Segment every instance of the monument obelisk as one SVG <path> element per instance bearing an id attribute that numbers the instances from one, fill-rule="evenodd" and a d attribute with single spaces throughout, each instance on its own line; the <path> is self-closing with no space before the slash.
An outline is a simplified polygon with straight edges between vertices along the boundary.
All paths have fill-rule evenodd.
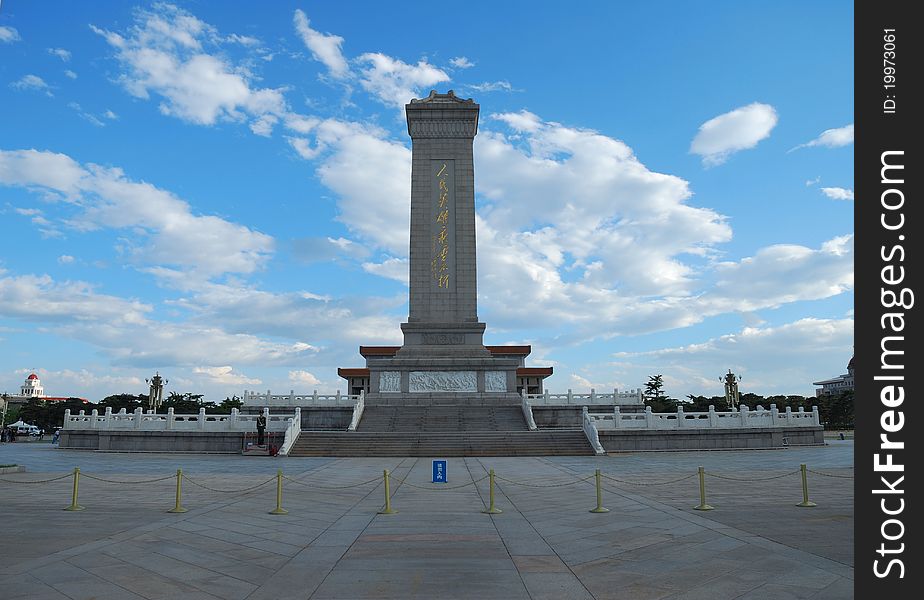
<path id="1" fill-rule="evenodd" d="M 492 403 L 517 402 L 517 373 L 529 351 L 529 346 L 485 348 L 483 341 L 485 324 L 478 320 L 473 143 L 478 128 L 479 106 L 473 100 L 457 98 L 452 91 L 442 95 L 433 91 L 427 98 L 411 100 L 406 106 L 408 129 L 412 142 L 409 269 L 409 316 L 401 326 L 405 343 L 400 347 L 360 346 L 360 352 L 366 359 L 366 369 L 340 369 L 340 374 L 351 382 L 351 391 L 360 386 L 367 391 L 367 401 L 374 404 L 457 403 Z"/>

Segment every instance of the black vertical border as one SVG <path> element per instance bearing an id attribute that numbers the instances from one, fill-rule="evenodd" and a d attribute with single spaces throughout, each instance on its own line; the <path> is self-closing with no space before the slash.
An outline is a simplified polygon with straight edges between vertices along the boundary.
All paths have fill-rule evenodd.
<path id="1" fill-rule="evenodd" d="M 855 598 L 890 600 L 920 597 L 922 574 L 918 548 L 922 538 L 917 525 L 922 495 L 911 492 L 911 487 L 921 485 L 919 467 L 924 427 L 921 417 L 921 385 L 915 376 L 924 368 L 917 350 L 921 340 L 917 303 L 924 302 L 924 296 L 918 296 L 921 264 L 919 248 L 924 228 L 917 211 L 923 174 L 920 145 L 924 147 L 920 113 L 924 109 L 918 92 L 924 78 L 924 63 L 921 59 L 921 39 L 924 34 L 924 23 L 912 16 L 912 8 L 921 8 L 914 2 L 860 0 L 855 3 L 855 234 L 855 350 L 856 376 L 855 497 Z M 888 407 L 881 402 L 880 393 L 888 383 L 904 386 L 905 400 L 899 408 L 905 419 L 903 428 L 888 438 L 905 442 L 904 450 L 880 450 L 881 418 Z M 899 375 L 897 370 L 886 371 L 880 367 L 883 335 L 905 335 L 901 346 L 903 363 L 904 382 L 876 381 L 876 375 Z M 873 466 L 876 454 L 892 454 L 893 462 L 905 465 L 902 495 L 885 496 L 873 492 L 884 487 L 880 477 L 885 474 L 894 483 L 895 473 L 875 473 Z M 904 155 L 891 160 L 904 163 L 904 184 L 882 185 L 880 171 L 883 151 L 904 151 Z M 885 29 L 895 29 L 896 88 L 888 89 L 884 87 Z M 904 287 L 916 292 L 913 308 L 885 308 L 881 299 L 882 288 L 897 291 Z M 899 211 L 886 211 L 880 206 L 883 191 L 899 186 L 906 200 Z M 886 541 L 880 529 L 889 517 L 901 520 L 905 530 L 901 540 Z M 897 334 L 881 326 L 883 313 L 904 311 L 905 329 Z M 882 268 L 890 264 L 904 267 L 905 280 L 899 285 L 883 285 Z M 874 574 L 874 561 L 878 560 L 881 572 L 892 558 L 898 558 L 904 564 L 904 577 L 899 579 L 897 565 L 883 579 Z M 884 514 L 880 501 L 884 498 L 894 510 L 900 496 L 906 502 L 902 513 L 893 517 Z M 905 217 L 902 230 L 888 231 L 880 222 L 884 213 L 894 224 L 900 211 Z M 904 542 L 903 553 L 879 555 L 882 544 L 895 549 Z M 895 101 L 895 114 L 886 114 L 884 104 L 890 95 Z M 903 262 L 899 251 L 889 260 L 883 259 L 899 244 L 905 253 Z M 892 537 L 901 530 L 894 522 L 886 530 Z M 890 342 L 890 349 L 900 349 L 896 342 Z"/>

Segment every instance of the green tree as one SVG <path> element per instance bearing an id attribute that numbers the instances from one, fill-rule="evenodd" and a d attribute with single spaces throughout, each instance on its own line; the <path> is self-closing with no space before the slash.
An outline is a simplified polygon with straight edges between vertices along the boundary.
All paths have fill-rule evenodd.
<path id="1" fill-rule="evenodd" d="M 243 403 L 242 399 L 236 396 L 228 397 L 219 404 L 215 413 L 229 414 L 233 408 L 237 408 L 239 410 L 243 407 Z"/>
<path id="2" fill-rule="evenodd" d="M 173 408 L 175 413 L 184 414 L 198 413 L 201 408 L 205 408 L 207 413 L 216 413 L 218 409 L 214 402 L 203 400 L 204 394 L 199 394 L 171 392 L 168 397 L 164 401 L 161 408 L 165 412 L 168 408 Z"/>
<path id="3" fill-rule="evenodd" d="M 107 406 L 112 408 L 112 412 L 118 412 L 124 408 L 128 413 L 133 412 L 137 407 L 147 408 L 148 396 L 143 394 L 137 395 L 125 393 L 107 396 L 99 402 L 100 410 L 104 411 Z"/>
<path id="4" fill-rule="evenodd" d="M 673 412 L 677 410 L 678 401 L 669 397 L 664 393 L 663 386 L 663 378 L 661 374 L 650 376 L 645 388 L 643 395 L 644 402 L 646 406 L 650 406 L 653 412 Z"/>

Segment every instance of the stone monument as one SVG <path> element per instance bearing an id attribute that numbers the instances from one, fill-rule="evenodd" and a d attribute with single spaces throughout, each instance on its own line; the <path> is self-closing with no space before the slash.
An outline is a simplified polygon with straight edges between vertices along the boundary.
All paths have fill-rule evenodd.
<path id="1" fill-rule="evenodd" d="M 412 142 L 411 201 L 409 268 L 409 317 L 401 326 L 405 342 L 401 347 L 360 347 L 368 369 L 341 369 L 341 376 L 360 380 L 370 402 L 432 394 L 452 394 L 457 399 L 504 401 L 516 401 L 519 371 L 529 347 L 484 347 L 485 323 L 479 321 L 477 311 L 477 292 L 473 141 L 478 129 L 479 105 L 470 99 L 460 99 L 451 91 L 443 95 L 433 91 L 427 98 L 411 100 L 406 106 L 408 129 Z M 552 369 L 543 369 L 540 379 L 550 375 Z M 351 394 L 357 389 L 351 380 Z"/>

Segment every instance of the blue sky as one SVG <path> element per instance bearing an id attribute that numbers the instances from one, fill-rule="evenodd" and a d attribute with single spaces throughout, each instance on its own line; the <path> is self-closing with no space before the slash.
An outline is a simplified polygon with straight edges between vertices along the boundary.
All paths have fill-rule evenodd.
<path id="1" fill-rule="evenodd" d="M 486 344 L 531 343 L 533 365 L 553 365 L 552 391 L 642 387 L 650 374 L 662 373 L 670 395 L 721 394 L 718 376 L 730 368 L 743 375 L 742 391 L 811 394 L 811 382 L 843 372 L 853 346 L 853 16 L 850 2 L 709 3 L 708 8 L 682 2 L 505 5 L 473 2 L 463 11 L 400 11 L 381 3 L 273 2 L 255 11 L 252 3 L 39 3 L 5 0 L 0 7 L 0 388 L 15 392 L 31 368 L 38 370 L 49 395 L 79 395 L 95 400 L 112 393 L 145 392 L 144 378 L 160 369 L 174 391 L 201 393 L 216 401 L 246 389 L 305 392 L 344 389 L 335 368 L 362 365 L 359 344 L 399 344 L 406 303 L 410 151 L 402 105 L 435 89 L 474 98 L 482 107 L 475 147 L 479 262 L 479 317 L 488 324 Z"/>

